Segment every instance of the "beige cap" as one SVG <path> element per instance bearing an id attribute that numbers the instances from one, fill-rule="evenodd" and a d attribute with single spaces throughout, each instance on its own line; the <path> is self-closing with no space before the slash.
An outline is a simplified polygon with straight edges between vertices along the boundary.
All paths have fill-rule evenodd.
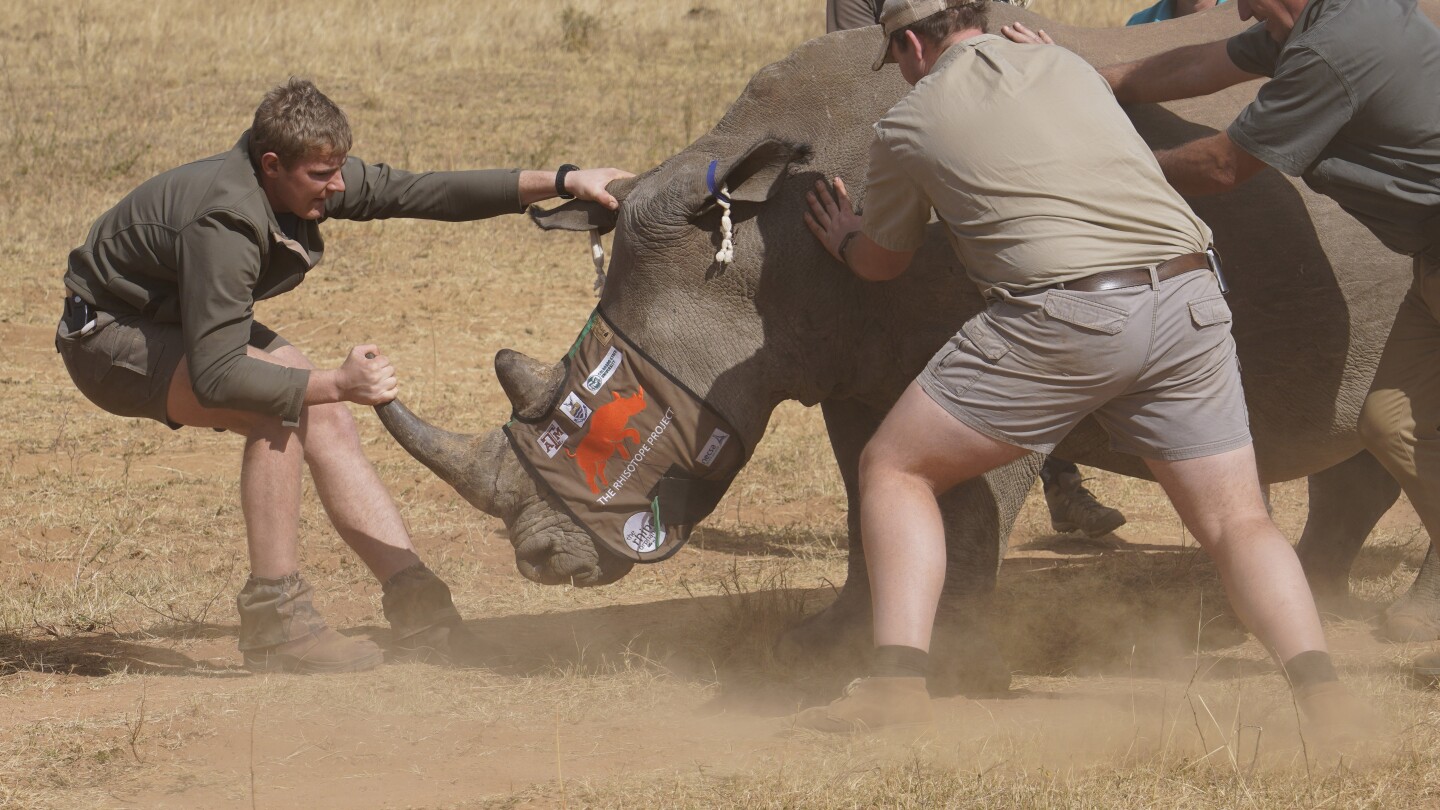
<path id="1" fill-rule="evenodd" d="M 884 34 L 879 55 L 872 65 L 872 69 L 877 71 L 881 69 L 884 63 L 892 61 L 889 56 L 889 43 L 892 33 L 949 8 L 968 4 L 973 0 L 885 0 L 879 21 Z"/>

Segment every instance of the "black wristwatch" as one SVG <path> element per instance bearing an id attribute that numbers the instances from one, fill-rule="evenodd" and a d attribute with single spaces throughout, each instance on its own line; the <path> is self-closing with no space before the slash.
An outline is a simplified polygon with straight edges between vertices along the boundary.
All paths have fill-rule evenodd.
<path id="1" fill-rule="evenodd" d="M 566 163 L 561 165 L 556 172 L 555 185 L 557 195 L 560 199 L 567 200 L 574 199 L 574 195 L 567 192 L 565 188 L 565 180 L 567 175 L 572 171 L 578 170 L 580 168 L 573 164 Z"/>

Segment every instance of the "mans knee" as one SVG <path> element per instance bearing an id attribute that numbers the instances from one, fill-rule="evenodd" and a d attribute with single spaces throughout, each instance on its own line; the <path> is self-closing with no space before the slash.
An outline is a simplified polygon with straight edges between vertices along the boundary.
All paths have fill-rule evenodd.
<path id="1" fill-rule="evenodd" d="M 872 438 L 865 446 L 860 457 L 859 472 L 861 483 L 873 482 L 899 470 L 896 455 L 892 449 L 884 444 L 876 441 Z"/>
<path id="2" fill-rule="evenodd" d="M 936 489 L 936 484 L 916 462 L 917 461 L 890 444 L 872 439 L 861 452 L 859 478 L 862 489 L 885 481 L 895 481 L 901 479 L 923 483 L 931 489 Z"/>
<path id="3" fill-rule="evenodd" d="M 329 404 L 306 406 L 302 420 L 305 441 L 307 446 L 312 442 L 331 444 L 341 441 L 358 441 L 358 430 L 355 421 L 348 408 L 342 403 L 327 403 Z"/>

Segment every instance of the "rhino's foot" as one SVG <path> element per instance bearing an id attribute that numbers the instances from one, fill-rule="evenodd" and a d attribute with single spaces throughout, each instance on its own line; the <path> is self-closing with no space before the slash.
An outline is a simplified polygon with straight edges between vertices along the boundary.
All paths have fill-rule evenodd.
<path id="1" fill-rule="evenodd" d="M 1011 680 L 1010 670 L 987 626 L 979 619 L 963 625 L 947 624 L 937 625 L 931 646 L 929 686 L 932 696 L 943 697 L 961 694 L 974 696 L 1008 692 Z"/>
<path id="2" fill-rule="evenodd" d="M 1309 577 L 1308 582 L 1318 610 L 1323 616 L 1348 619 L 1374 620 L 1381 606 L 1355 596 L 1350 592 L 1348 573 L 1335 577 Z"/>
<path id="3" fill-rule="evenodd" d="M 868 604 L 861 606 L 843 597 L 824 610 L 808 618 L 782 635 L 775 645 L 774 658 L 786 667 L 824 670 L 838 677 L 852 677 L 865 672 L 871 657 L 873 646 Z"/>
<path id="4" fill-rule="evenodd" d="M 1440 609 L 1432 603 L 1424 602 L 1406 596 L 1398 600 L 1387 609 L 1382 619 L 1380 635 L 1388 640 L 1396 642 L 1422 642 L 1440 640 Z"/>

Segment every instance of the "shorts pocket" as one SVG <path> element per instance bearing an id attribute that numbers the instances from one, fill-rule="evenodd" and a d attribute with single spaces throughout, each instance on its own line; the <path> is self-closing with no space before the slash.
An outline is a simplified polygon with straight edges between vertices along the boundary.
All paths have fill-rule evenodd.
<path id="1" fill-rule="evenodd" d="M 1051 291 L 1046 294 L 1043 309 L 1048 316 L 1075 326 L 1105 334 L 1114 335 L 1124 330 L 1129 313 L 1124 310 L 1059 291 Z"/>
<path id="2" fill-rule="evenodd" d="M 98 382 L 105 379 L 113 368 L 119 368 L 144 377 L 151 376 L 161 353 L 161 347 L 153 344 L 143 328 L 143 320 L 138 318 L 117 319 L 107 313 L 99 313 L 95 330 L 86 336 L 66 332 L 62 324 L 57 343 L 63 354 L 70 355 L 76 366 L 75 371 Z"/>
<path id="3" fill-rule="evenodd" d="M 1001 336 L 984 320 L 986 316 L 982 313 L 968 320 L 961 328 L 961 334 L 973 344 L 981 356 L 991 363 L 997 362 L 1009 352 L 1011 348 L 1010 344 Z"/>
<path id="4" fill-rule="evenodd" d="M 1188 305 L 1192 320 L 1196 326 L 1201 328 L 1231 322 L 1233 316 L 1222 294 L 1216 294 L 1191 301 Z"/>

